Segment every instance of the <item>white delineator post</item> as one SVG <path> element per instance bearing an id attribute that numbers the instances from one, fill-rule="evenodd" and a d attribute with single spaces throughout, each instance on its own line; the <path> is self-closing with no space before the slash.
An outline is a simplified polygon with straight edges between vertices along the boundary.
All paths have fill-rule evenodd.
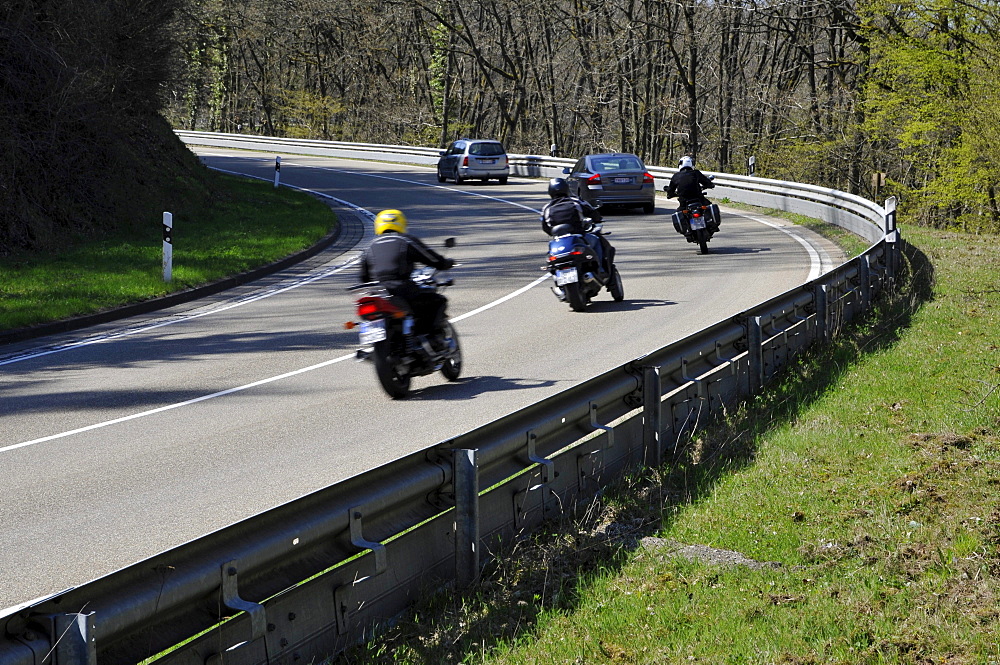
<path id="1" fill-rule="evenodd" d="M 172 282 L 172 213 L 168 212 L 163 212 L 163 278 L 164 282 Z"/>
<path id="2" fill-rule="evenodd" d="M 280 167 L 281 159 L 280 155 L 276 156 L 275 165 L 274 186 L 276 189 L 279 185 L 280 179 Z"/>

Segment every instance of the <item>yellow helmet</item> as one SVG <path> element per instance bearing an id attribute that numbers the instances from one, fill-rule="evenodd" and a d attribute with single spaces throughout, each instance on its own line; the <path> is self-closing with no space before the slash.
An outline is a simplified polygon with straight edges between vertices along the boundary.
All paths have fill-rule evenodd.
<path id="1" fill-rule="evenodd" d="M 401 211 L 393 209 L 380 211 L 374 220 L 374 230 L 377 236 L 388 231 L 395 231 L 401 233 L 406 233 L 407 221 L 405 216 Z"/>

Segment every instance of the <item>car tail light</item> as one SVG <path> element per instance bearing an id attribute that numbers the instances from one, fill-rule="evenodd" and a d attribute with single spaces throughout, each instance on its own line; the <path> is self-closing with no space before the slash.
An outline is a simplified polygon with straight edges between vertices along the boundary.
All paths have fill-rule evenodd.
<path id="1" fill-rule="evenodd" d="M 648 172 L 644 174 L 643 179 L 643 184 L 650 184 L 654 183 L 654 177 L 650 174 Z"/>
<path id="2" fill-rule="evenodd" d="M 469 159 L 468 156 L 465 156 L 463 160 L 462 166 L 465 167 L 467 167 L 469 163 Z"/>
<path id="3" fill-rule="evenodd" d="M 588 183 L 600 183 L 601 181 L 601 174 L 598 173 L 586 179 Z"/>

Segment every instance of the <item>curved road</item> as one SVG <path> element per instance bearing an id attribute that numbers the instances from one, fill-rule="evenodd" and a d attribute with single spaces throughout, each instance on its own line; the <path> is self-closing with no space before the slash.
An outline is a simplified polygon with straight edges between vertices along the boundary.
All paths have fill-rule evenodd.
<path id="1" fill-rule="evenodd" d="M 455 236 L 459 245 L 446 253 L 462 264 L 451 272 L 457 284 L 447 292 L 465 356 L 464 378 L 449 384 L 438 375 L 416 379 L 411 399 L 391 402 L 379 388 L 371 365 L 353 361 L 356 336 L 341 325 L 354 317 L 352 298 L 343 289 L 355 281 L 357 253 L 371 233 L 366 215 L 333 202 L 348 229 L 342 242 L 309 262 L 251 285 L 204 300 L 72 334 L 2 347 L 0 358 L 0 609 L 84 582 L 387 461 L 477 427 L 798 285 L 843 258 L 827 243 L 780 220 L 751 219 L 729 209 L 706 257 L 672 231 L 663 199 L 656 215 L 609 214 L 605 225 L 617 250 L 627 298 L 619 304 L 603 293 L 585 313 L 573 313 L 539 281 L 547 243 L 536 216 L 547 198 L 541 181 L 512 178 L 509 184 L 439 185 L 431 168 L 285 155 L 281 181 L 350 202 L 372 213 L 391 206 L 405 210 L 414 231 L 434 247 Z M 273 156 L 204 148 L 203 159 L 215 168 L 273 178 Z M 183 241 L 176 241 L 175 258 L 183 253 Z"/>

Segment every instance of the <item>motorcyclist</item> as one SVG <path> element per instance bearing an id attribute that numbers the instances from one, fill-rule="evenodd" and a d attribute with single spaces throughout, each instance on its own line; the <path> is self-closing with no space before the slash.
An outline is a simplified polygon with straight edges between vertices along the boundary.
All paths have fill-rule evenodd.
<path id="1" fill-rule="evenodd" d="M 361 260 L 360 277 L 361 282 L 379 281 L 390 294 L 402 297 L 410 304 L 414 314 L 414 332 L 418 335 L 427 335 L 431 340 L 440 342 L 444 337 L 446 317 L 447 298 L 433 291 L 421 288 L 410 279 L 416 263 L 442 270 L 450 269 L 454 264 L 453 260 L 442 256 L 428 247 L 416 237 L 406 233 L 407 223 L 405 215 L 399 210 L 389 209 L 381 211 L 374 219 L 376 237 L 364 252 Z"/>
<path id="2" fill-rule="evenodd" d="M 600 213 L 586 201 L 570 195 L 568 184 L 563 178 L 554 178 L 549 182 L 548 189 L 551 201 L 544 206 L 541 216 L 542 229 L 550 236 L 573 233 L 582 235 L 598 254 L 600 268 L 603 273 L 610 274 L 614 261 L 615 251 L 604 235 L 592 232 L 592 224 L 602 221 Z"/>
<path id="3" fill-rule="evenodd" d="M 672 176 L 666 189 L 668 198 L 678 197 L 678 209 L 682 209 L 693 203 L 699 203 L 710 204 L 704 195 L 703 190 L 710 189 L 715 186 L 711 179 L 694 167 L 694 159 L 689 156 L 683 156 L 679 161 L 678 166 L 680 170 Z"/>
<path id="4" fill-rule="evenodd" d="M 668 198 L 677 197 L 678 201 L 677 211 L 687 208 L 691 205 L 700 205 L 711 206 L 703 191 L 715 187 L 713 180 L 694 167 L 694 161 L 692 157 L 685 155 L 678 162 L 679 171 L 673 175 L 665 188 Z M 718 231 L 719 221 L 713 212 L 708 223 L 712 231 Z"/>

